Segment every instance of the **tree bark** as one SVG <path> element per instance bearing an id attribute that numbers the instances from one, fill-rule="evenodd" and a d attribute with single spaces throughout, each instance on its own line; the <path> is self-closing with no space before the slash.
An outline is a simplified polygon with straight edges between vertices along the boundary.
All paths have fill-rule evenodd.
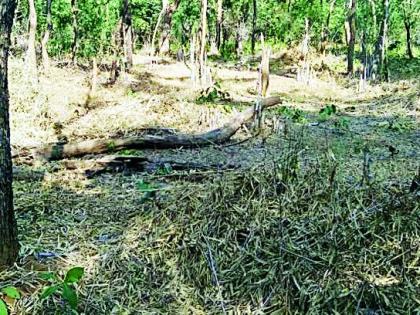
<path id="1" fill-rule="evenodd" d="M 257 0 L 253 0 L 253 15 L 252 26 L 251 45 L 251 52 L 254 56 L 255 51 L 256 35 L 257 35 L 256 32 L 257 14 Z"/>
<path id="2" fill-rule="evenodd" d="M 29 21 L 28 42 L 28 46 L 26 54 L 26 65 L 28 70 L 27 73 L 29 77 L 30 81 L 36 82 L 38 73 L 37 72 L 36 44 L 37 17 L 36 12 L 34 0 L 28 0 L 29 10 Z"/>
<path id="3" fill-rule="evenodd" d="M 411 59 L 415 58 L 414 57 L 411 44 L 412 40 L 411 35 L 411 30 L 414 23 L 413 20 L 412 14 L 415 10 L 413 7 L 413 1 L 411 0 L 407 0 L 405 1 L 401 1 L 401 3 L 402 9 L 401 7 L 406 33 L 406 48 L 407 56 Z"/>
<path id="4" fill-rule="evenodd" d="M 216 47 L 220 52 L 221 42 L 222 33 L 223 19 L 223 0 L 217 0 L 217 12 L 216 31 Z"/>
<path id="5" fill-rule="evenodd" d="M 259 89 L 259 97 L 261 97 L 265 98 L 267 95 L 267 93 L 269 85 L 269 74 L 270 56 L 271 52 L 270 47 L 266 46 L 264 42 L 264 38 L 265 37 L 261 36 L 261 41 L 262 51 L 260 68 Z"/>
<path id="6" fill-rule="evenodd" d="M 52 29 L 51 12 L 51 8 L 52 0 L 46 0 L 46 4 L 47 18 L 46 20 L 47 24 L 45 32 L 41 42 L 42 52 L 42 56 L 44 72 L 49 70 L 50 63 L 49 60 L 48 52 L 47 48 L 50 34 L 50 32 Z"/>
<path id="7" fill-rule="evenodd" d="M 207 0 L 201 0 L 201 37 L 200 44 L 199 65 L 199 73 L 202 84 L 203 85 L 204 85 L 206 78 L 205 60 L 206 56 L 206 51 L 207 29 Z"/>
<path id="8" fill-rule="evenodd" d="M 414 57 L 411 45 L 411 23 L 407 21 L 404 22 L 404 23 L 406 31 L 406 40 L 407 50 L 407 54 L 410 59 L 413 59 Z"/>
<path id="9" fill-rule="evenodd" d="M 388 69 L 386 59 L 387 50 L 388 42 L 388 32 L 389 10 L 389 0 L 383 0 L 383 6 L 384 10 L 383 15 L 383 19 L 381 24 L 380 33 L 377 42 L 375 52 L 376 57 L 378 60 L 378 73 L 381 79 L 389 80 Z"/>
<path id="10" fill-rule="evenodd" d="M 154 31 L 152 36 L 151 45 L 152 55 L 155 55 L 156 52 L 155 49 L 156 36 L 162 20 L 165 13 L 167 9 L 168 4 L 168 0 L 162 0 L 162 8 L 160 13 L 159 14 Z"/>
<path id="11" fill-rule="evenodd" d="M 124 54 L 125 64 L 125 69 L 128 73 L 130 71 L 133 65 L 133 37 L 132 20 L 129 0 L 124 0 L 123 4 L 122 17 L 122 22 L 121 27 L 122 33 L 121 35 Z"/>
<path id="12" fill-rule="evenodd" d="M 347 73 L 351 75 L 354 71 L 354 52 L 355 48 L 356 28 L 355 20 L 356 10 L 356 0 L 349 0 L 349 4 L 347 21 L 348 29 L 348 40 L 347 63 Z"/>
<path id="13" fill-rule="evenodd" d="M 78 40 L 78 13 L 77 0 L 71 0 L 72 19 L 73 39 L 71 47 L 72 55 L 72 61 L 73 65 L 77 65 L 77 60 Z"/>
<path id="14" fill-rule="evenodd" d="M 17 227 L 14 215 L 12 185 L 12 165 L 10 143 L 9 112 L 8 75 L 8 58 L 10 42 L 10 35 L 12 27 L 15 7 L 15 0 L 0 0 L 0 101 L 0 270 L 14 263 L 17 257 L 19 248 L 17 237 Z"/>
<path id="15" fill-rule="evenodd" d="M 47 160 L 56 160 L 86 155 L 87 154 L 95 154 L 109 152 L 113 152 L 125 149 L 144 149 L 148 148 L 157 149 L 202 147 L 214 144 L 220 144 L 229 140 L 241 127 L 245 123 L 254 118 L 255 114 L 255 106 L 253 105 L 244 111 L 236 115 L 222 127 L 205 133 L 195 135 L 183 134 L 151 135 L 125 137 L 121 138 L 104 140 L 88 140 L 77 143 L 59 144 L 48 145 L 46 147 L 34 150 L 33 154 L 35 158 Z M 269 107 L 274 106 L 282 102 L 279 97 L 271 97 L 262 100 L 260 104 L 262 110 Z"/>
<path id="16" fill-rule="evenodd" d="M 329 9 L 327 16 L 326 21 L 322 28 L 321 39 L 321 45 L 320 50 L 321 54 L 325 55 L 326 49 L 328 42 L 329 35 L 330 31 L 329 29 L 331 16 L 333 12 L 336 0 L 332 0 L 330 4 Z"/>
<path id="17" fill-rule="evenodd" d="M 175 0 L 175 2 L 169 5 L 166 10 L 164 15 L 163 20 L 162 30 L 160 38 L 159 53 L 164 55 L 169 53 L 170 51 L 170 40 L 172 24 L 172 18 L 180 3 L 180 0 Z"/>

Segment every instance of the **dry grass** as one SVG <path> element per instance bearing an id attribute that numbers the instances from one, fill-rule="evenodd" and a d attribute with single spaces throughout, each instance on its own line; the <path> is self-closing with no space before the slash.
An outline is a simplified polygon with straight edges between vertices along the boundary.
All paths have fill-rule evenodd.
<path id="1" fill-rule="evenodd" d="M 12 307 L 17 314 L 64 314 L 70 312 L 59 296 L 42 302 L 38 295 L 46 283 L 38 277 L 41 270 L 64 271 L 74 266 L 84 266 L 86 275 L 78 289 L 81 298 L 79 313 L 89 314 L 416 314 L 420 312 L 419 290 L 420 286 L 420 212 L 417 194 L 408 192 L 411 181 L 418 169 L 418 122 L 415 117 L 419 98 L 416 80 L 373 87 L 363 95 L 355 94 L 356 82 L 346 82 L 347 87 L 338 79 L 316 80 L 313 86 L 306 87 L 289 78 L 273 76 L 271 94 L 285 94 L 287 107 L 304 109 L 305 122 L 300 124 L 289 121 L 280 133 L 274 133 L 266 126 L 262 136 L 238 146 L 188 150 L 146 151 L 137 153 L 207 163 L 231 163 L 243 165 L 239 170 L 227 172 L 180 173 L 106 174 L 90 180 L 76 172 L 63 169 L 59 162 L 29 168 L 20 165 L 21 171 L 43 171 L 44 177 L 38 180 L 15 180 L 15 201 L 22 247 L 18 265 L 0 275 L 0 286 L 13 284 L 23 292 L 23 298 Z M 218 75 L 223 88 L 230 91 L 235 101 L 230 104 L 195 105 L 196 91 L 192 88 L 183 65 L 175 64 L 149 66 L 138 57 L 138 65 L 129 80 L 110 88 L 100 87 L 91 108 L 83 108 L 88 88 L 87 73 L 74 70 L 53 68 L 48 78 L 43 76 L 38 93 L 25 90 L 19 80 L 20 63 L 12 63 L 11 83 L 13 145 L 26 146 L 57 140 L 58 135 L 54 123 L 58 121 L 63 127 L 61 132 L 71 139 L 90 138 L 138 132 L 141 128 L 163 126 L 189 132 L 206 130 L 222 124 L 236 104 L 252 98 L 254 72 L 219 68 Z M 331 102 L 337 105 L 340 113 L 316 126 L 319 108 Z M 362 183 L 364 155 L 370 154 L 370 184 Z M 147 182 L 158 188 L 152 195 L 144 191 L 141 182 Z M 267 123 L 281 114 L 275 110 L 266 116 Z M 337 126 L 343 117 L 349 120 L 347 128 Z M 391 155 L 389 145 L 395 146 L 399 153 Z M 40 258 L 40 252 L 53 254 L 48 258 Z"/>

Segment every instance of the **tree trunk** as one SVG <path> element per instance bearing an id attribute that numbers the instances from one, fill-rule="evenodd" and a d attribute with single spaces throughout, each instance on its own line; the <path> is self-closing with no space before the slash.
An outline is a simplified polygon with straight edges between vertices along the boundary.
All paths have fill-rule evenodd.
<path id="1" fill-rule="evenodd" d="M 163 17 L 167 9 L 168 4 L 168 0 L 162 0 L 162 8 L 160 13 L 159 14 L 154 31 L 152 36 L 151 45 L 151 54 L 154 55 L 155 55 L 156 52 L 155 49 L 156 36 L 161 23 Z"/>
<path id="2" fill-rule="evenodd" d="M 331 16 L 333 12 L 336 0 L 332 0 L 330 4 L 329 9 L 327 16 L 326 21 L 323 27 L 322 26 L 321 41 L 321 45 L 320 50 L 321 54 L 325 55 L 326 49 L 328 42 L 329 34 L 330 30 L 329 29 Z"/>
<path id="3" fill-rule="evenodd" d="M 109 152 L 113 152 L 125 149 L 144 149 L 149 148 L 158 149 L 199 147 L 223 143 L 227 141 L 247 122 L 254 118 L 256 113 L 254 104 L 250 107 L 236 115 L 222 127 L 200 134 L 193 135 L 185 134 L 151 135 L 124 137 L 116 139 L 101 140 L 88 140 L 77 143 L 59 144 L 49 145 L 43 148 L 37 149 L 33 152 L 34 157 L 39 159 L 52 160 L 81 156 L 88 154 L 95 154 Z M 271 98 L 262 99 L 260 103 L 260 111 L 272 106 L 279 104 L 283 101 L 278 97 L 269 97 Z"/>
<path id="4" fill-rule="evenodd" d="M 383 15 L 383 19 L 381 25 L 379 36 L 377 40 L 375 51 L 375 57 L 378 61 L 377 62 L 378 66 L 377 71 L 380 78 L 381 79 L 389 80 L 387 79 L 389 78 L 386 55 L 387 53 L 388 38 L 387 40 L 388 34 L 389 8 L 389 0 L 383 0 L 383 6 L 384 10 Z"/>
<path id="5" fill-rule="evenodd" d="M 202 0 L 201 3 L 202 3 L 201 10 L 201 37 L 200 44 L 199 65 L 199 73 L 202 85 L 206 84 L 205 83 L 206 77 L 206 67 L 205 62 L 206 54 L 206 50 L 207 28 L 207 0 Z"/>
<path id="6" fill-rule="evenodd" d="M 19 247 L 17 236 L 17 227 L 14 215 L 12 185 L 12 165 L 10 145 L 9 110 L 8 78 L 7 74 L 8 70 L 8 58 L 10 42 L 10 35 L 12 27 L 15 7 L 15 0 L 0 0 L 0 49 L 1 53 L 0 58 L 0 270 L 13 264 L 17 258 Z"/>
<path id="7" fill-rule="evenodd" d="M 401 8 L 400 8 L 402 12 L 406 34 L 406 50 L 408 58 L 413 59 L 414 57 L 411 44 L 412 44 L 411 31 L 414 24 L 414 20 L 416 17 L 416 9 L 412 0 L 408 0 L 404 1 L 401 1 Z"/>
<path id="8" fill-rule="evenodd" d="M 259 96 L 265 98 L 267 95 L 269 84 L 269 72 L 270 54 L 271 52 L 269 47 L 263 44 L 262 47 L 262 53 L 260 69 L 260 87 Z"/>
<path id="9" fill-rule="evenodd" d="M 71 0 L 72 19 L 73 39 L 71 47 L 72 53 L 72 61 L 73 65 L 77 65 L 77 60 L 78 40 L 78 15 L 77 0 Z"/>
<path id="10" fill-rule="evenodd" d="M 347 73 L 351 75 L 354 71 L 354 52 L 355 48 L 356 28 L 355 22 L 356 8 L 356 0 L 349 0 L 349 4 L 347 21 L 348 29 L 348 42 L 347 63 Z"/>
<path id="11" fill-rule="evenodd" d="M 124 59 L 125 69 L 128 73 L 130 71 L 133 65 L 133 37 L 132 20 L 129 0 L 124 0 L 123 4 L 122 17 L 122 22 L 121 26 L 122 34 L 121 33 L 124 55 Z"/>
<path id="12" fill-rule="evenodd" d="M 29 23 L 28 42 L 28 46 L 26 54 L 26 59 L 27 73 L 29 77 L 30 81 L 37 82 L 37 69 L 36 46 L 36 36 L 37 22 L 37 18 L 34 0 L 28 0 L 29 10 Z"/>
<path id="13" fill-rule="evenodd" d="M 121 29 L 122 31 L 122 20 L 120 19 L 117 24 L 115 29 L 112 34 L 112 52 L 113 58 L 112 65 L 110 71 L 110 77 L 108 80 L 107 85 L 111 85 L 115 84 L 117 80 L 120 75 L 122 69 L 120 60 L 120 56 L 124 53 L 121 49 L 122 47 L 121 43 L 123 42 L 122 34 Z"/>
<path id="14" fill-rule="evenodd" d="M 163 19 L 163 24 L 162 31 L 160 39 L 159 53 L 164 55 L 169 53 L 170 51 L 170 38 L 172 26 L 172 17 L 174 13 L 177 9 L 180 3 L 180 0 L 174 0 L 176 1 L 168 6 Z"/>
<path id="15" fill-rule="evenodd" d="M 411 43 L 411 23 L 406 21 L 404 23 L 406 31 L 406 40 L 407 50 L 407 54 L 410 59 L 413 59 L 414 57 L 412 50 Z"/>
<path id="16" fill-rule="evenodd" d="M 223 19 L 223 0 L 217 0 L 217 13 L 216 32 L 216 47 L 219 51 L 220 50 L 221 44 L 222 31 Z"/>
<path id="17" fill-rule="evenodd" d="M 45 32 L 41 42 L 42 52 L 43 67 L 45 72 L 49 70 L 49 64 L 50 66 L 47 47 L 51 30 L 52 30 L 51 12 L 51 8 L 52 0 L 46 0 L 47 21 L 47 24 Z"/>
<path id="18" fill-rule="evenodd" d="M 252 26 L 251 45 L 251 52 L 253 55 L 255 51 L 256 33 L 257 14 L 257 0 L 253 0 L 253 15 Z"/>

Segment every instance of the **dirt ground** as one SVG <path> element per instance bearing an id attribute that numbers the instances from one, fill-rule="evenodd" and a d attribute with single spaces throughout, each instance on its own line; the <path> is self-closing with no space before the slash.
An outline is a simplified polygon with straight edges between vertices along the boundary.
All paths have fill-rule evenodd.
<path id="1" fill-rule="evenodd" d="M 200 284 L 186 281 L 181 261 L 166 260 L 167 269 L 155 265 L 155 260 L 165 256 L 167 245 L 177 235 L 166 222 L 166 217 L 149 214 L 150 207 L 140 186 L 146 182 L 171 196 L 164 195 L 153 208 L 172 209 L 167 203 L 172 198 L 190 193 L 193 185 L 212 186 L 222 172 L 210 171 L 197 179 L 187 172 L 106 174 L 90 179 L 77 170 L 67 170 L 59 161 L 31 166 L 15 165 L 23 177 L 15 180 L 15 200 L 21 245 L 21 254 L 18 266 L 0 277 L 0 283 L 12 283 L 22 290 L 25 297 L 13 306 L 19 314 L 55 313 L 51 309 L 64 307 L 61 300 L 41 301 L 36 297 L 45 283 L 38 278 L 39 270 L 56 270 L 61 272 L 73 266 L 84 266 L 86 273 L 83 284 L 79 289 L 82 301 L 78 311 L 87 314 L 144 314 L 179 313 L 192 314 L 221 313 L 225 306 L 237 313 L 271 312 L 262 301 L 249 301 L 249 305 L 232 300 L 221 303 L 220 295 L 236 288 L 217 290 L 218 285 L 204 295 L 198 288 Z M 418 112 L 420 103 L 420 82 L 414 78 L 371 86 L 363 92 L 358 92 L 358 82 L 333 73 L 318 73 L 309 86 L 297 81 L 293 74 L 280 74 L 285 66 L 281 58 L 273 60 L 273 73 L 270 78 L 270 94 L 283 96 L 283 105 L 264 114 L 264 127 L 259 136 L 252 137 L 253 131 L 244 129 L 226 145 L 191 149 L 130 151 L 122 153 L 170 160 L 198 162 L 205 164 L 233 164 L 243 169 L 261 173 L 290 148 L 293 138 L 302 145 L 301 164 L 302 170 L 321 156 L 336 164 L 343 180 L 356 182 L 363 174 L 364 160 L 368 151 L 373 180 L 401 189 L 409 186 L 419 167 L 420 139 Z M 100 72 L 98 88 L 92 100 L 87 104 L 91 72 L 79 69 L 54 66 L 49 73 L 40 75 L 39 86 L 33 87 L 24 84 L 24 69 L 20 60 L 11 60 L 10 80 L 12 145 L 15 150 L 60 141 L 74 141 L 144 133 L 162 127 L 185 133 L 197 133 L 220 127 L 232 115 L 255 102 L 257 71 L 252 66 L 242 68 L 215 62 L 213 66 L 216 80 L 224 91 L 228 91 L 231 99 L 197 104 L 199 93 L 190 80 L 190 72 L 184 64 L 170 61 L 153 64 L 144 56 L 136 56 L 134 70 L 113 86 L 106 86 L 107 71 Z M 322 118 L 318 112 L 329 105 L 335 105 L 338 112 Z M 327 59 L 331 68 L 341 60 Z M 228 145 L 248 138 L 243 144 Z M 197 198 L 205 193 L 198 189 Z M 41 177 L 30 177 L 34 171 Z M 184 223 L 194 229 L 193 223 Z"/>

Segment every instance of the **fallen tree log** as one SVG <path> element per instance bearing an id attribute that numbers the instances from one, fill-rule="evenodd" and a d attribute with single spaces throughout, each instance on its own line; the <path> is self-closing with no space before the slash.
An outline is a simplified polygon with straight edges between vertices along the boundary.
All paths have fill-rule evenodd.
<path id="1" fill-rule="evenodd" d="M 228 164 L 205 164 L 190 162 L 183 162 L 168 160 L 158 160 L 145 157 L 133 156 L 116 156 L 113 155 L 94 160 L 66 160 L 61 163 L 67 169 L 81 170 L 88 178 L 90 178 L 103 173 L 124 173 L 141 172 L 145 171 L 150 172 L 156 172 L 161 171 L 166 172 L 192 170 L 213 170 L 215 169 L 219 171 L 236 169 L 240 166 Z"/>
<path id="2" fill-rule="evenodd" d="M 142 136 L 132 136 L 112 139 L 88 140 L 76 143 L 56 144 L 48 145 L 40 149 L 34 149 L 33 154 L 34 158 L 44 159 L 49 161 L 81 156 L 88 154 L 96 154 L 109 152 L 113 152 L 125 149 L 161 149 L 191 147 L 199 147 L 214 144 L 220 144 L 227 141 L 240 129 L 242 125 L 251 120 L 255 114 L 255 108 L 254 105 L 236 115 L 222 127 L 205 133 L 193 135 L 187 134 L 144 135 Z M 282 103 L 280 97 L 271 97 L 261 100 L 261 110 Z"/>

